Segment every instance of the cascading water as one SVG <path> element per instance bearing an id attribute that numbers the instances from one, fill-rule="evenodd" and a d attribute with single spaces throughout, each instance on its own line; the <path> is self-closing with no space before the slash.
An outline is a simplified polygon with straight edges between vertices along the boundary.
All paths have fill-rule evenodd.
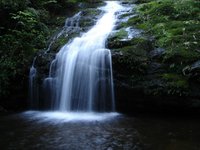
<path id="1" fill-rule="evenodd" d="M 51 82 L 47 82 L 53 78 L 50 77 L 45 79 L 44 82 L 42 90 L 41 89 L 40 85 L 37 83 L 40 82 L 36 79 L 38 79 L 38 73 L 39 75 L 37 68 L 37 61 L 43 54 L 39 54 L 39 55 L 34 57 L 32 65 L 29 72 L 29 102 L 31 109 L 36 109 L 40 108 L 40 104 L 49 106 L 50 104 L 44 104 L 45 98 L 47 102 L 47 103 L 51 103 L 48 101 L 50 101 L 52 96 L 49 93 L 53 93 L 52 92 L 48 90 L 51 88 L 51 85 L 48 85 L 49 83 L 51 84 Z M 72 34 L 77 33 L 81 31 L 81 29 L 79 26 L 79 22 L 81 15 L 82 12 L 78 12 L 78 13 L 71 17 L 66 19 L 65 24 L 62 29 L 62 30 L 53 35 L 48 46 L 46 50 L 44 51 L 44 55 L 48 54 L 50 52 L 53 45 L 61 36 L 62 38 L 62 36 L 67 38 L 69 34 Z M 50 73 L 49 73 L 51 76 L 51 68 L 53 67 L 50 67 Z M 48 94 L 43 94 L 47 92 L 49 92 Z M 41 103 L 41 99 L 43 99 L 42 101 Z M 53 64 L 52 62 L 51 64 Z M 43 91 L 44 89 L 44 93 Z M 44 96 L 41 96 L 42 95 Z"/>
<path id="2" fill-rule="evenodd" d="M 71 42 L 63 46 L 57 54 L 55 59 L 51 62 L 49 76 L 44 79 L 43 85 L 45 98 L 51 103 L 51 109 L 55 110 L 64 111 L 82 111 L 86 112 L 101 111 L 114 111 L 114 94 L 113 85 L 112 68 L 111 55 L 110 50 L 106 49 L 105 46 L 106 39 L 113 29 L 116 21 L 115 13 L 122 10 L 123 8 L 118 2 L 114 1 L 108 1 L 106 6 L 99 9 L 105 11 L 105 14 L 99 19 L 94 27 L 80 37 L 76 38 Z"/>
<path id="3" fill-rule="evenodd" d="M 65 35 L 65 37 L 69 36 L 67 35 L 71 33 L 80 31 L 79 23 L 80 17 L 81 12 L 78 12 L 78 13 L 73 16 L 73 17 L 66 19 L 65 24 L 61 31 L 54 36 L 53 37 L 46 51 L 44 52 L 46 53 L 50 51 L 51 47 L 53 44 L 60 36 Z"/>
<path id="4" fill-rule="evenodd" d="M 37 87 L 35 83 L 35 79 L 37 74 L 37 71 L 35 67 L 35 62 L 37 57 L 34 57 L 34 59 L 31 67 L 29 73 L 29 91 L 30 103 L 31 107 L 35 108 L 34 107 L 37 105 L 38 105 L 37 99 L 38 101 L 38 96 Z"/>

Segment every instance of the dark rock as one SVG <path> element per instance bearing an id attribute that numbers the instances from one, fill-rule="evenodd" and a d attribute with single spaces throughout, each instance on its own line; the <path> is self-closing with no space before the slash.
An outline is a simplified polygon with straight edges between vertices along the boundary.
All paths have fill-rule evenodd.
<path id="1" fill-rule="evenodd" d="M 189 66 L 187 66 L 182 70 L 184 71 L 182 71 L 185 76 L 192 77 L 200 78 L 200 60 L 196 62 Z"/>
<path id="2" fill-rule="evenodd" d="M 159 57 L 163 56 L 164 52 L 165 54 L 165 49 L 161 48 L 157 48 L 149 52 L 149 54 L 150 58 L 155 59 L 155 58 L 159 58 Z"/>
<path id="3" fill-rule="evenodd" d="M 154 62 L 150 62 L 147 70 L 148 74 L 164 73 L 165 71 L 165 65 L 161 63 Z"/>
<path id="4" fill-rule="evenodd" d="M 55 53 L 49 53 L 41 52 L 43 53 L 38 54 L 37 58 L 35 62 L 35 67 L 37 70 L 37 74 L 36 78 L 37 76 L 36 80 L 38 84 L 42 84 L 43 79 L 47 77 L 48 77 L 49 73 L 50 66 L 52 61 L 55 57 Z"/>

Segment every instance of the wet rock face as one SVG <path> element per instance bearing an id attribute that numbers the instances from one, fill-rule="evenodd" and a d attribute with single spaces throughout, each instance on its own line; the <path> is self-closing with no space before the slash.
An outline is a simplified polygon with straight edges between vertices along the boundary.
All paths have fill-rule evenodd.
<path id="1" fill-rule="evenodd" d="M 156 47 L 154 38 L 146 34 L 145 31 L 139 30 L 135 27 L 131 20 L 136 16 L 135 11 L 132 5 L 133 9 L 129 10 L 125 13 L 118 16 L 119 20 L 117 24 L 116 28 L 113 32 L 109 37 L 107 41 L 107 48 L 111 49 L 112 53 L 113 68 L 113 72 L 115 89 L 115 93 L 117 108 L 119 111 L 126 112 L 126 111 L 131 112 L 135 110 L 140 111 L 168 111 L 178 110 L 182 111 L 183 110 L 192 111 L 197 108 L 200 107 L 199 102 L 198 85 L 192 80 L 194 77 L 200 79 L 200 60 L 191 65 L 184 68 L 182 74 L 177 73 L 182 67 L 181 65 L 179 66 L 170 62 L 164 61 L 167 54 L 166 50 L 164 48 Z M 191 77 L 191 81 L 187 79 Z M 125 2 L 124 5 L 128 5 Z"/>
<path id="2" fill-rule="evenodd" d="M 39 84 L 43 84 L 41 83 L 43 79 L 47 77 L 49 73 L 49 68 L 51 64 L 51 61 L 55 58 L 55 54 L 53 53 L 43 53 L 39 54 L 36 60 L 35 65 L 37 69 L 37 81 Z"/>

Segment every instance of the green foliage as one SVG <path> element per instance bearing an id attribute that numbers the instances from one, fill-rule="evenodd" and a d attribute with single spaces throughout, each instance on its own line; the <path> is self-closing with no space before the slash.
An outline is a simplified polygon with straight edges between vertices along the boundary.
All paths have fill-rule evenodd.
<path id="1" fill-rule="evenodd" d="M 47 40 L 50 36 L 50 32 L 54 31 L 55 27 L 59 26 L 63 24 L 64 20 L 62 16 L 54 16 L 62 12 L 66 12 L 67 9 L 71 7 L 70 12 L 76 7 L 75 3 L 79 1 L 51 0 L 1 0 L 0 3 L 0 66 L 1 70 L 0 75 L 0 99 L 6 98 L 7 99 L 11 94 L 16 92 L 16 90 L 25 90 L 24 93 L 27 93 L 27 80 L 29 67 L 35 53 L 47 46 Z M 73 3 L 73 5 L 70 4 Z"/>
<path id="2" fill-rule="evenodd" d="M 1 0 L 0 3 L 0 7 L 3 9 L 8 9 L 12 11 L 19 10 L 20 9 L 24 9 L 27 5 L 27 1 L 25 0 Z"/>
<path id="3" fill-rule="evenodd" d="M 131 18 L 127 22 L 122 25 L 123 27 L 132 26 L 144 30 L 143 34 L 148 35 L 152 35 L 155 47 L 159 47 L 164 49 L 162 56 L 154 57 L 151 58 L 151 62 L 156 63 L 161 65 L 154 69 L 157 69 L 150 75 L 148 74 L 144 75 L 144 80 L 137 83 L 145 86 L 144 90 L 146 94 L 155 95 L 188 96 L 187 95 L 192 93 L 190 90 L 193 81 L 190 80 L 183 75 L 182 71 L 185 66 L 192 64 L 200 59 L 200 5 L 200 1 L 194 0 L 137 0 L 136 3 L 138 4 L 136 9 L 137 15 Z M 140 42 L 139 38 L 132 43 L 134 45 Z M 149 69 L 151 72 L 151 64 Z"/>
<path id="4" fill-rule="evenodd" d="M 199 33 L 200 27 L 200 2 L 192 0 L 176 0 L 178 1 L 170 0 L 154 0 L 150 1 L 146 1 L 145 3 L 139 5 L 137 11 L 139 15 L 135 18 L 131 18 L 129 22 L 131 21 L 137 25 L 137 27 L 145 30 L 149 33 L 155 36 L 156 42 L 156 46 L 166 48 L 165 56 L 163 61 L 169 62 L 173 62 L 173 61 L 186 64 L 189 62 L 191 63 L 200 58 L 200 55 L 198 51 L 200 46 L 200 31 Z"/>

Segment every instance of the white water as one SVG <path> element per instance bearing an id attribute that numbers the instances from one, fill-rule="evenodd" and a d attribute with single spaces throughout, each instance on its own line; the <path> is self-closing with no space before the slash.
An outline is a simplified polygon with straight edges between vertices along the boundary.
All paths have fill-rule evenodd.
<path id="1" fill-rule="evenodd" d="M 38 72 L 37 67 L 37 59 L 39 59 L 38 57 L 42 56 L 44 54 L 39 54 L 39 55 L 34 57 L 32 65 L 29 72 L 29 104 L 32 109 L 44 108 L 43 107 L 44 105 L 44 107 L 49 109 L 49 105 L 51 105 L 51 102 L 54 101 L 52 93 L 54 93 L 53 89 L 54 79 L 52 75 L 55 70 L 54 67 L 55 60 L 52 61 L 49 72 L 49 77 L 44 79 L 43 84 L 43 88 L 40 87 L 40 81 L 38 80 L 38 76 L 40 76 L 40 72 Z M 52 37 L 46 50 L 44 53 L 46 56 L 50 52 L 53 45 L 60 37 L 65 37 L 67 38 L 69 34 L 78 33 L 82 30 L 81 29 L 79 26 L 79 21 L 81 17 L 81 13 L 83 12 L 78 12 L 78 13 L 71 17 L 66 19 L 65 24 L 62 29 L 62 30 L 56 33 Z"/>
<path id="2" fill-rule="evenodd" d="M 46 51 L 44 52 L 47 53 L 51 50 L 51 48 L 54 43 L 59 37 L 63 36 L 67 37 L 70 33 L 80 32 L 81 28 L 79 26 L 79 22 L 81 15 L 82 12 L 78 12 L 78 13 L 71 17 L 72 18 L 67 18 L 65 22 L 65 24 L 62 29 L 59 33 L 55 34 L 56 35 L 52 37 L 51 42 L 50 42 L 48 47 Z"/>
<path id="3" fill-rule="evenodd" d="M 35 79 L 37 74 L 37 69 L 35 68 L 35 64 L 36 58 L 35 56 L 31 67 L 29 73 L 29 98 L 30 98 L 29 102 L 31 107 L 34 108 L 35 108 L 36 105 L 38 105 L 38 96 L 37 87 L 35 83 Z"/>
<path id="4" fill-rule="evenodd" d="M 33 120 L 40 122 L 46 122 L 54 124 L 58 123 L 71 122 L 78 122 L 82 121 L 87 122 L 100 121 L 104 121 L 112 119 L 114 119 L 119 116 L 121 115 L 118 113 L 112 112 L 114 113 L 103 113 L 85 112 L 68 112 L 52 111 L 48 111 L 44 112 L 40 111 L 27 111 L 21 114 L 21 115 L 28 119 Z"/>
<path id="5" fill-rule="evenodd" d="M 33 108 L 44 108 L 40 106 L 44 106 L 47 110 L 62 111 L 67 111 L 68 113 L 73 111 L 84 112 L 111 112 L 115 111 L 114 92 L 113 86 L 112 65 L 111 55 L 110 50 L 105 48 L 106 39 L 112 31 L 115 26 L 117 20 L 116 13 L 121 12 L 125 10 L 117 1 L 107 1 L 106 6 L 99 8 L 105 13 L 90 30 L 86 33 L 82 34 L 82 36 L 74 39 L 70 42 L 63 46 L 60 50 L 56 55 L 55 59 L 51 62 L 49 72 L 49 76 L 43 80 L 42 88 L 35 79 L 37 75 L 37 71 L 34 65 L 35 59 L 33 65 L 30 70 L 30 91 L 31 101 Z M 79 30 L 79 20 L 81 16 L 81 11 L 71 18 L 67 19 L 62 31 L 54 36 L 52 41 L 49 46 L 45 54 L 49 52 L 52 44 L 58 38 L 62 35 L 68 36 L 71 30 Z"/>
<path id="6" fill-rule="evenodd" d="M 123 8 L 118 2 L 114 1 L 108 1 L 106 6 L 101 8 L 106 13 L 99 19 L 94 27 L 86 33 L 79 37 L 74 39 L 71 43 L 64 45 L 56 56 L 55 60 L 53 60 L 51 65 L 49 77 L 44 80 L 44 87 L 46 90 L 49 99 L 52 103 L 52 107 L 54 110 L 67 111 L 85 111 L 89 112 L 96 111 L 114 111 L 115 104 L 114 103 L 114 92 L 113 87 L 112 68 L 111 55 L 110 50 L 106 49 L 105 46 L 106 39 L 113 29 L 116 21 L 116 17 L 115 13 L 122 10 Z"/>

